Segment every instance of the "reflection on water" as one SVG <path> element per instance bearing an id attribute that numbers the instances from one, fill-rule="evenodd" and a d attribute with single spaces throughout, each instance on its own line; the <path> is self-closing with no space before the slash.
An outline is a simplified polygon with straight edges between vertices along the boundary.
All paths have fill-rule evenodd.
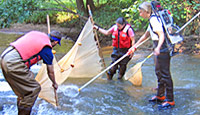
<path id="1" fill-rule="evenodd" d="M 173 57 L 171 65 L 171 71 L 174 83 L 174 87 L 175 101 L 176 105 L 175 108 L 169 110 L 159 111 L 157 108 L 158 105 L 153 105 L 148 103 L 148 99 L 150 99 L 156 92 L 153 88 L 157 87 L 157 83 L 154 71 L 154 67 L 153 56 L 145 62 L 142 67 L 143 78 L 143 82 L 141 87 L 136 87 L 132 85 L 129 81 L 119 81 L 115 75 L 113 81 L 107 81 L 105 74 L 102 78 L 98 79 L 79 92 L 77 92 L 78 88 L 80 87 L 91 79 L 67 79 L 67 81 L 59 87 L 58 91 L 59 107 L 55 107 L 43 100 L 38 98 L 33 108 L 32 114 L 35 115 L 101 115 L 156 115 L 160 114 L 165 115 L 187 115 L 200 114 L 200 71 L 200 56 L 192 56 L 180 54 Z M 1 70 L 0 72 L 0 115 L 17 115 L 16 97 L 2 75 Z M 132 67 L 138 62 L 142 61 L 150 52 L 142 52 L 137 51 L 133 59 L 129 63 L 128 68 Z M 107 67 L 111 61 L 109 55 L 111 51 L 106 51 L 104 53 Z M 36 74 L 41 65 L 35 65 L 30 69 Z M 60 51 L 59 55 L 66 54 Z M 109 52 L 109 54 L 105 53 Z"/>

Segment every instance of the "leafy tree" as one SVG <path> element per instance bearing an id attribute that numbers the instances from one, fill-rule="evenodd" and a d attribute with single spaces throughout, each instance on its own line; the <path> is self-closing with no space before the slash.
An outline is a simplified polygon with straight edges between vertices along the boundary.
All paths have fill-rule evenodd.
<path id="1" fill-rule="evenodd" d="M 141 30 L 141 29 L 145 30 L 148 24 L 148 21 L 143 19 L 139 16 L 138 7 L 142 2 L 147 0 L 2 0 L 0 3 L 0 14 L 1 18 L 0 21 L 0 25 L 2 28 L 9 27 L 10 24 L 14 23 L 18 23 L 24 22 L 29 23 L 46 23 L 46 14 L 49 14 L 51 19 L 51 23 L 56 23 L 57 17 L 59 15 L 66 15 L 71 16 L 70 22 L 65 23 L 77 23 L 87 20 L 88 16 L 87 4 L 89 4 L 93 14 L 94 20 L 97 25 L 107 28 L 111 26 L 115 21 L 119 17 L 125 17 L 128 22 L 132 24 L 134 30 Z M 194 15 L 198 13 L 200 8 L 200 0 L 166 0 L 162 1 L 160 0 L 161 4 L 165 9 L 169 9 L 171 11 L 174 18 L 174 22 L 181 26 L 194 16 Z M 200 32 L 200 18 L 196 18 L 185 30 L 185 34 L 196 33 Z"/>
<path id="2" fill-rule="evenodd" d="M 198 13 L 200 8 L 200 1 L 198 0 L 163 0 L 165 1 L 160 1 L 161 4 L 165 9 L 169 9 L 171 12 L 174 19 L 174 22 L 179 26 L 181 26 L 194 16 L 194 15 Z M 135 25 L 133 26 L 138 30 L 142 29 L 146 29 L 147 25 L 148 25 L 147 20 L 142 19 L 139 15 L 138 8 L 141 3 L 145 1 L 135 1 L 133 5 L 128 8 L 122 10 L 122 12 L 125 12 L 126 14 L 126 16 L 131 23 Z M 187 35 L 187 34 L 194 33 L 192 34 L 200 32 L 198 30 L 200 24 L 198 23 L 200 22 L 198 18 L 190 24 L 187 28 L 184 33 Z"/>
<path id="3" fill-rule="evenodd" d="M 86 13 L 86 12 L 83 0 L 76 0 L 77 8 L 80 12 Z"/>
<path id="4" fill-rule="evenodd" d="M 93 12 L 95 8 L 94 1 L 92 0 L 86 0 L 86 5 L 84 5 L 84 1 L 82 0 L 76 0 L 77 7 L 78 11 L 82 13 L 86 16 L 88 16 L 88 10 L 87 5 L 89 5 L 92 11 Z"/>
<path id="5" fill-rule="evenodd" d="M 2 2 L 0 6 L 0 14 L 1 18 L 0 21 L 0 25 L 2 28 L 9 27 L 10 24 L 12 23 L 16 23 L 20 22 L 21 23 L 25 21 L 26 19 L 30 18 L 31 14 L 36 10 L 37 10 L 39 4 L 45 0 L 6 0 L 2 1 Z"/>

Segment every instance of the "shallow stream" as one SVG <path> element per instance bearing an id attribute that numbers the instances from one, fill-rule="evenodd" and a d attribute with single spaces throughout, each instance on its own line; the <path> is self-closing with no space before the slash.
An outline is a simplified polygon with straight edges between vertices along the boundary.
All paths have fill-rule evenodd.
<path id="1" fill-rule="evenodd" d="M 76 91 L 69 91 L 76 89 L 80 87 L 91 79 L 67 79 L 65 83 L 60 86 L 58 90 L 59 107 L 54 107 L 54 106 L 39 98 L 37 100 L 34 106 L 32 111 L 32 115 L 162 115 L 200 115 L 200 56 L 196 56 L 180 54 L 173 57 L 171 61 L 171 73 L 173 78 L 174 84 L 175 107 L 173 109 L 165 110 L 158 110 L 157 105 L 153 105 L 147 102 L 156 92 L 153 88 L 157 87 L 157 83 L 156 78 L 154 71 L 154 62 L 152 57 L 145 62 L 142 67 L 143 78 L 143 82 L 141 87 L 137 87 L 132 85 L 129 81 L 121 80 L 123 81 L 117 80 L 116 75 L 112 81 L 107 81 L 105 75 L 98 79 L 88 86 L 86 88 L 82 89 L 80 93 Z M 17 115 L 16 96 L 10 88 L 2 75 L 1 70 L 0 73 L 0 115 Z M 142 53 L 138 51 L 133 58 L 129 63 L 128 68 L 132 67 L 137 63 L 143 60 L 150 52 L 142 52 Z M 109 54 L 104 55 L 107 67 L 111 61 L 109 55 Z M 36 74 L 39 69 L 41 65 L 36 65 L 31 68 Z M 58 54 L 63 55 L 63 52 L 58 52 Z M 2 50 L 6 46 L 1 46 Z"/>

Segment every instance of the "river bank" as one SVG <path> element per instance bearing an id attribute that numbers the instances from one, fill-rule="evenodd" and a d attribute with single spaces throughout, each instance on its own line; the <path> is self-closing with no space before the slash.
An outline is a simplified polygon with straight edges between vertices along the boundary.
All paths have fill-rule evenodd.
<path id="1" fill-rule="evenodd" d="M 176 45 L 176 51 L 178 48 L 178 52 L 183 53 L 194 55 L 200 55 L 200 36 L 198 35 L 191 35 L 189 36 L 184 36 L 184 41 L 180 44 Z M 22 24 L 16 23 L 18 24 L 12 24 L 10 28 L 8 28 L 0 29 L 1 34 L 2 33 L 9 34 L 21 34 L 21 35 L 28 32 L 32 30 L 36 30 L 41 31 L 47 33 L 47 25 L 45 24 Z M 65 38 L 75 41 L 78 37 L 79 33 L 80 33 L 82 28 L 67 28 L 61 27 L 57 25 L 51 25 L 51 30 L 58 30 L 64 34 L 65 36 Z M 100 43 L 102 47 L 111 45 L 112 42 L 110 38 L 105 36 L 101 37 L 99 37 L 100 41 Z M 152 45 L 152 44 L 150 40 L 142 46 L 141 45 L 141 49 L 147 50 L 145 49 L 151 49 Z M 135 32 L 136 38 L 136 42 L 144 32 L 142 31 L 137 31 Z"/>

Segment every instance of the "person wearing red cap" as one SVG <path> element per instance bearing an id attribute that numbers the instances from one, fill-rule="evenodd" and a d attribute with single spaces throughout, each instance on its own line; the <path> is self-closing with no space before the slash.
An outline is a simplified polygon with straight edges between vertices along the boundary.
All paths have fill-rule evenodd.
<path id="1" fill-rule="evenodd" d="M 18 115 L 27 115 L 31 114 L 32 107 L 34 104 L 36 100 L 41 89 L 40 84 L 35 80 L 33 72 L 30 71 L 30 67 L 36 63 L 40 60 L 43 60 L 43 63 L 47 65 L 47 72 L 49 77 L 52 82 L 52 84 L 53 88 L 57 89 L 59 87 L 58 86 L 55 80 L 53 65 L 53 57 L 52 48 L 57 45 L 55 44 L 60 44 L 60 41 L 62 37 L 61 33 L 57 31 L 53 31 L 48 35 L 44 33 L 37 31 L 31 31 L 19 38 L 15 41 L 11 43 L 9 47 L 1 54 L 1 66 L 3 74 L 6 80 L 9 84 L 14 92 L 18 97 L 17 99 Z"/>
<path id="2" fill-rule="evenodd" d="M 160 109 L 166 109 L 171 108 L 175 106 L 173 90 L 173 82 L 170 71 L 170 62 L 171 58 L 169 49 L 168 48 L 166 39 L 167 41 L 168 39 L 166 33 L 163 28 L 163 25 L 160 18 L 156 16 L 155 15 L 152 11 L 152 5 L 156 6 L 156 8 L 160 9 L 161 7 L 159 2 L 157 1 L 152 1 L 151 3 L 149 2 L 144 2 L 139 6 L 139 10 L 140 16 L 144 18 L 149 19 L 149 24 L 148 28 L 144 34 L 129 51 L 129 53 L 133 53 L 138 45 L 143 41 L 147 39 L 150 35 L 152 39 L 154 45 L 155 65 L 155 72 L 157 77 L 158 85 L 157 92 L 156 96 L 152 97 L 153 98 L 149 100 L 149 102 L 158 103 L 163 103 L 157 107 Z"/>

